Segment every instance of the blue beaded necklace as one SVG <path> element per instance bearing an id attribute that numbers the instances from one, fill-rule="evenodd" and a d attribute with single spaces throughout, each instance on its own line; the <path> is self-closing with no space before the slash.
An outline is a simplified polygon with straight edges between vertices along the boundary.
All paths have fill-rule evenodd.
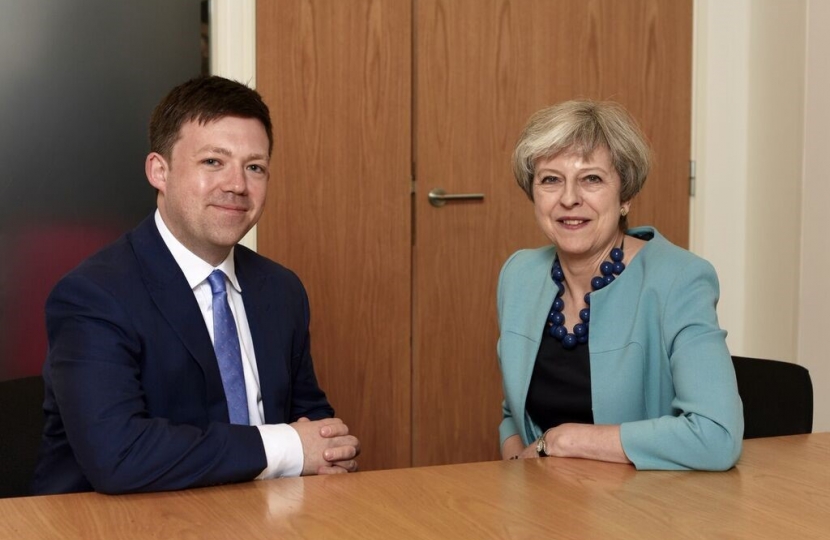
<path id="1" fill-rule="evenodd" d="M 590 292 L 585 294 L 584 301 L 589 306 L 579 311 L 580 323 L 574 325 L 573 332 L 569 333 L 564 324 L 565 318 L 562 312 L 565 304 L 562 298 L 565 290 L 564 286 L 565 276 L 563 271 L 556 255 L 551 271 L 551 276 L 558 290 L 549 315 L 547 323 L 549 334 L 562 343 L 565 349 L 573 349 L 579 344 L 588 343 L 590 314 Z M 605 261 L 600 265 L 601 276 L 595 276 L 591 281 L 591 286 L 593 291 L 601 289 L 614 281 L 615 277 L 622 273 L 625 268 L 623 247 L 625 239 L 619 248 L 613 248 L 610 253 L 611 262 Z"/>

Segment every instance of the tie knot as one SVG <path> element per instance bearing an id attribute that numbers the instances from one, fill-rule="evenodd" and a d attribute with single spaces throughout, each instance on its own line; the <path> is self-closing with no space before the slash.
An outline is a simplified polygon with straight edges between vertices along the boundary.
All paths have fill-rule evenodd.
<path id="1" fill-rule="evenodd" d="M 211 288 L 213 296 L 214 295 L 226 292 L 225 275 L 222 271 L 217 269 L 212 272 L 207 278 Z"/>

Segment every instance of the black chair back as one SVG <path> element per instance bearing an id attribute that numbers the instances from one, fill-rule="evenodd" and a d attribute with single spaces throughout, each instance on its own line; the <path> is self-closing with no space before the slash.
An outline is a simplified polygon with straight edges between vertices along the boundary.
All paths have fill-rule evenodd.
<path id="1" fill-rule="evenodd" d="M 41 376 L 32 376 L 24 378 L 0 381 L 0 498 L 31 495 L 31 483 L 43 430 L 44 420 L 42 409 L 44 396 L 44 384 Z"/>
<path id="2" fill-rule="evenodd" d="M 733 356 L 732 359 L 736 374 L 739 393 L 743 402 L 745 426 L 744 439 L 811 433 L 813 418 L 813 389 L 809 371 L 802 366 L 788 362 Z"/>

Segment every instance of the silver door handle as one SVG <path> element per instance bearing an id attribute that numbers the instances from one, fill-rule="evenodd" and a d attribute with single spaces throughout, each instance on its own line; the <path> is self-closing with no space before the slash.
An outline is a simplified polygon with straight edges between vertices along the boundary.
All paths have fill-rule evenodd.
<path id="1" fill-rule="evenodd" d="M 448 194 L 441 188 L 434 188 L 428 194 L 428 198 L 431 205 L 435 207 L 443 207 L 448 201 L 461 200 L 484 200 L 484 193 Z"/>

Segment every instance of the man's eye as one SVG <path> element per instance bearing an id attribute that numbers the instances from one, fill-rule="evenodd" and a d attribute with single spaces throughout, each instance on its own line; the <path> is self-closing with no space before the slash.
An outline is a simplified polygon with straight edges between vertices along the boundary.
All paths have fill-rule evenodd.
<path id="1" fill-rule="evenodd" d="M 213 166 L 214 165 L 218 165 L 219 161 L 213 158 L 208 158 L 204 160 L 203 163 Z"/>
<path id="2" fill-rule="evenodd" d="M 256 172 L 264 172 L 264 168 L 262 166 L 253 164 L 248 166 L 249 170 Z"/>

